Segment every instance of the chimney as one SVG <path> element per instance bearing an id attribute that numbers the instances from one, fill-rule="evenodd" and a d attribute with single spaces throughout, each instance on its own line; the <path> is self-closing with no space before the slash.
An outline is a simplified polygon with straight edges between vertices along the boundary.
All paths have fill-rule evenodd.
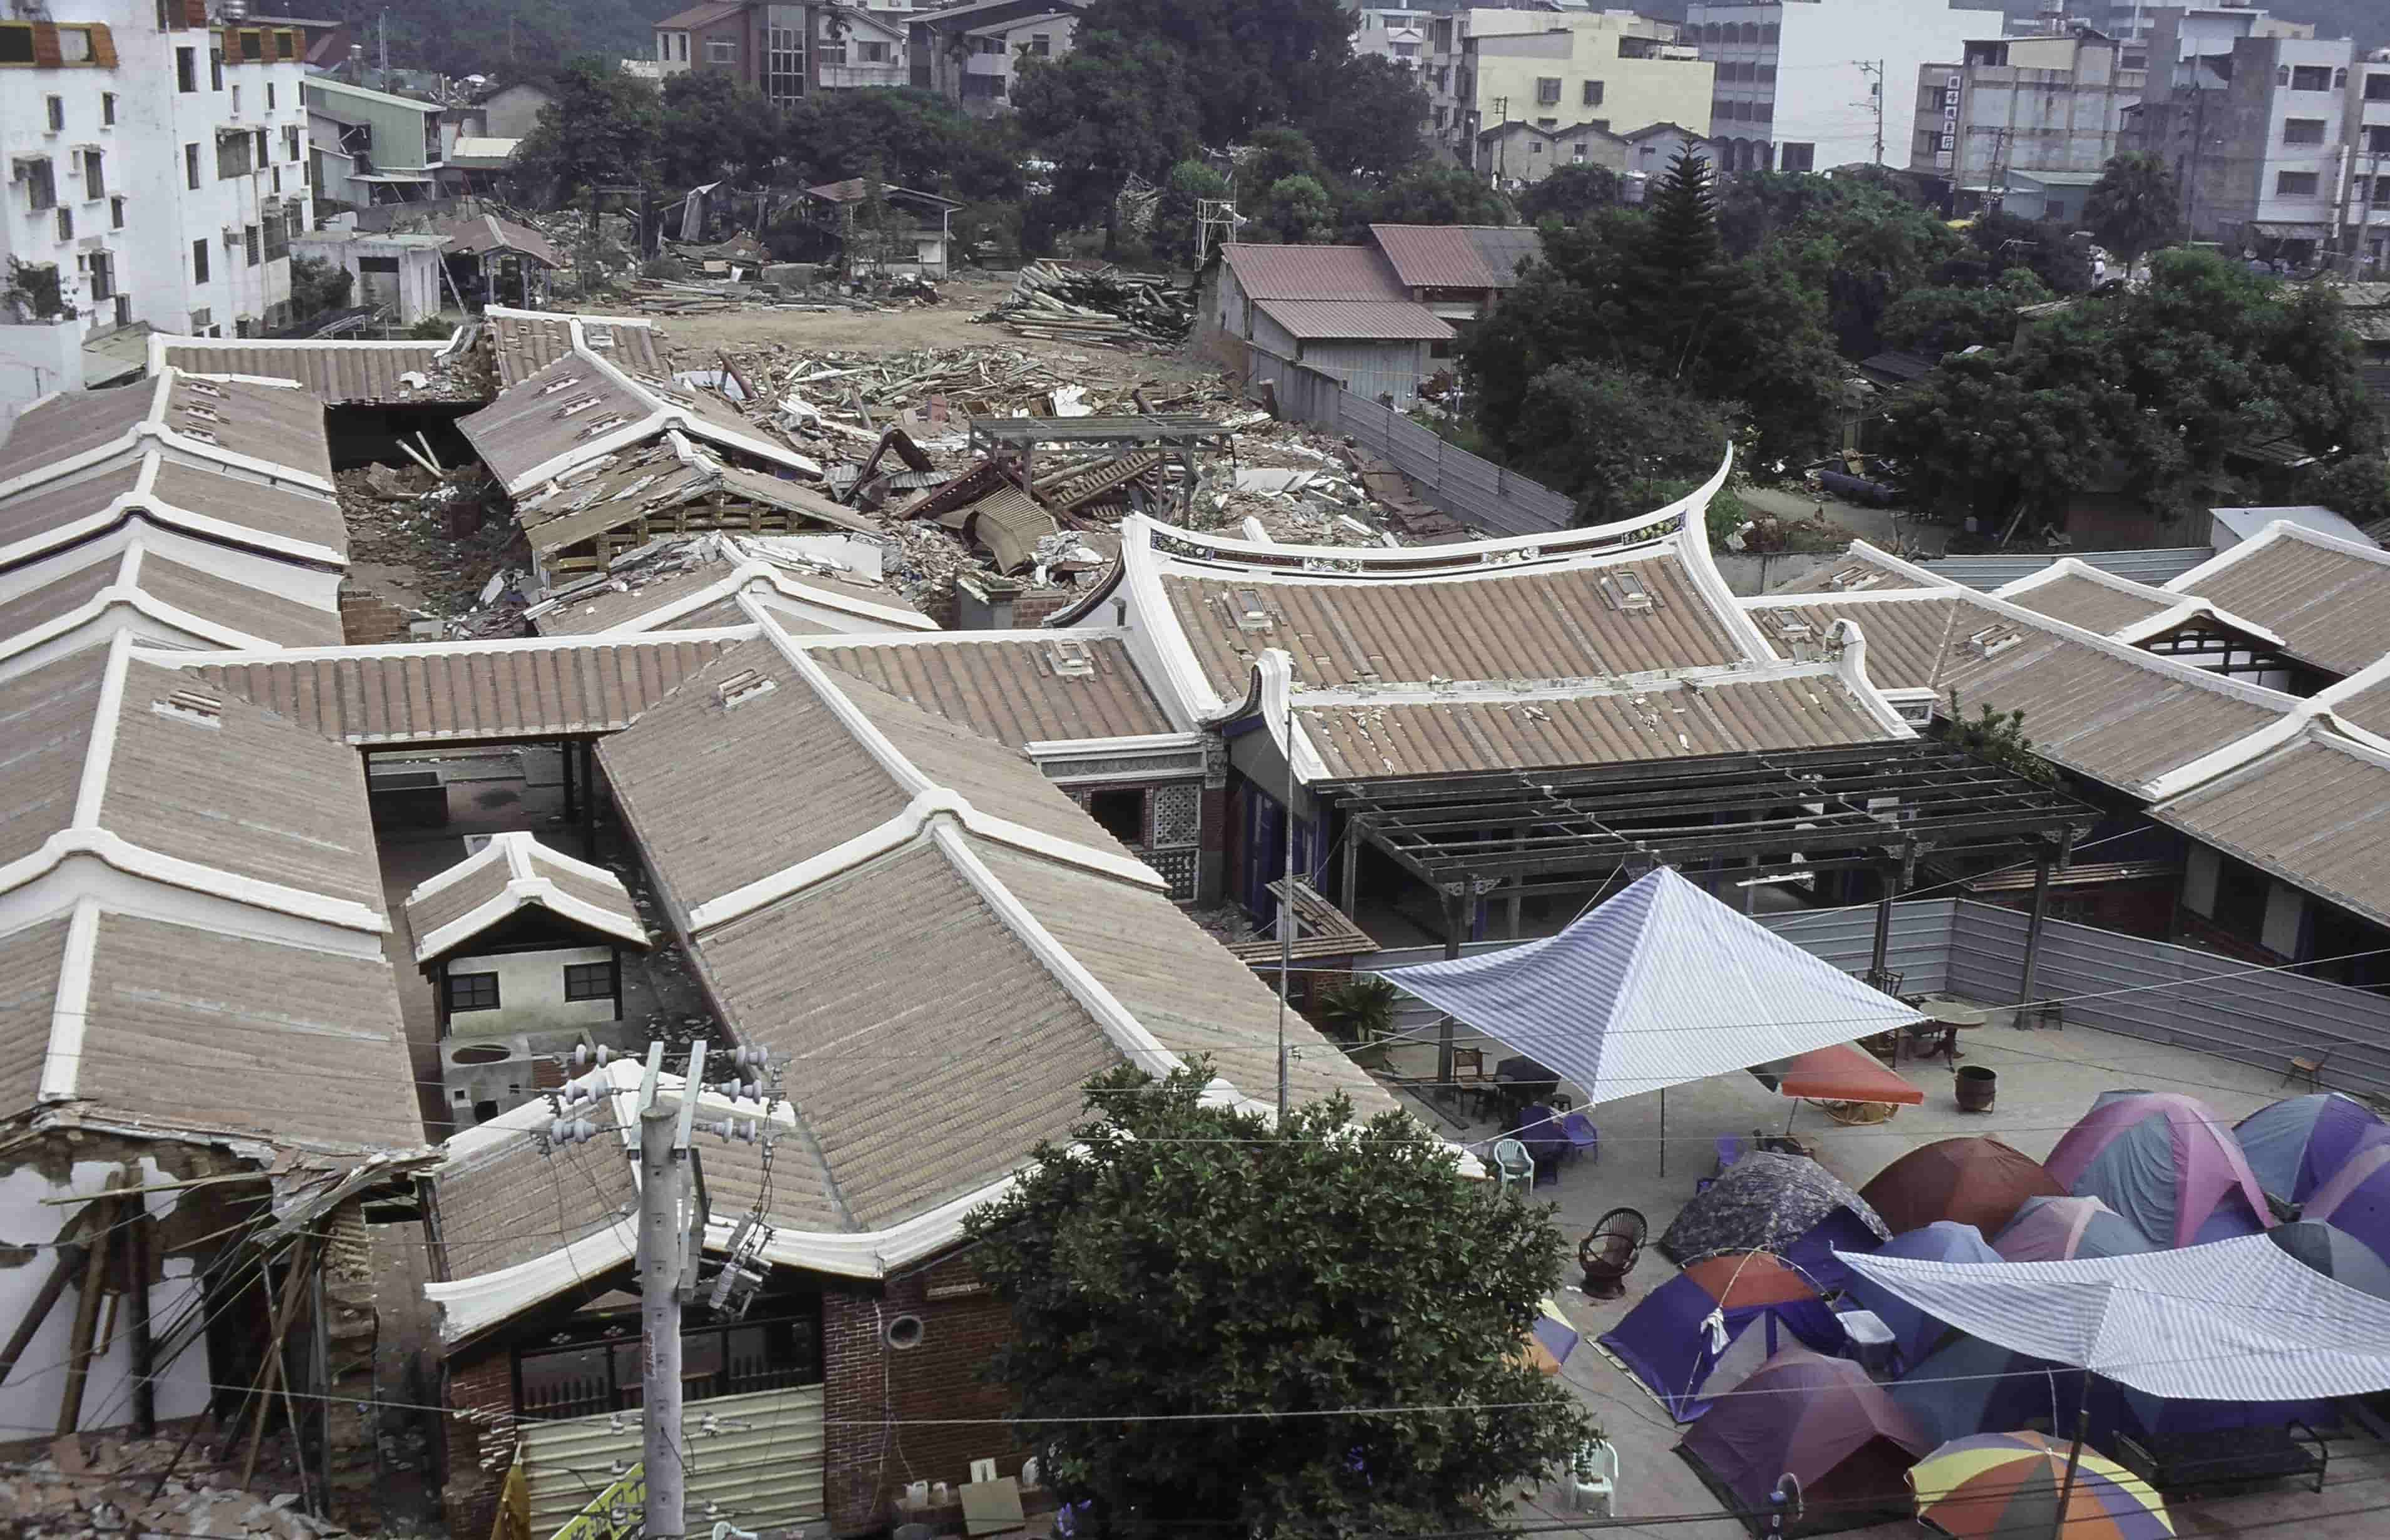
<path id="1" fill-rule="evenodd" d="M 1007 630 L 1015 628 L 1015 604 L 1022 591 L 1022 584 L 992 573 L 971 572 L 957 577 L 956 584 L 957 630 Z"/>

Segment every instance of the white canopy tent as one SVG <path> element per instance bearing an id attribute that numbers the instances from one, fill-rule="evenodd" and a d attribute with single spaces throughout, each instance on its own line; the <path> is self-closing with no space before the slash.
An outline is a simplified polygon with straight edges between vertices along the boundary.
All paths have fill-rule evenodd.
<path id="1" fill-rule="evenodd" d="M 1839 1260 L 1912 1306 L 1972 1336 L 2026 1355 L 2077 1367 L 2154 1396 L 2191 1400 L 2271 1402 L 2319 1399 L 2390 1390 L 2390 1303 L 2326 1277 L 2261 1235 L 2142 1254 L 2032 1263 L 1961 1264 L 1838 1252 Z"/>

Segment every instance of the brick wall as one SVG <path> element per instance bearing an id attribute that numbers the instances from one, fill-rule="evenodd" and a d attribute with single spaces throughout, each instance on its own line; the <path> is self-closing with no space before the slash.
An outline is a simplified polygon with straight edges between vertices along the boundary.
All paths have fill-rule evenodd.
<path id="1" fill-rule="evenodd" d="M 966 1482 L 972 1458 L 996 1458 L 1000 1474 L 1017 1476 L 1026 1450 L 995 1426 L 872 1428 L 879 1419 L 1001 1418 L 1012 1409 L 1009 1394 L 982 1378 L 989 1355 L 1010 1336 L 1009 1313 L 981 1287 L 966 1263 L 952 1260 L 888 1282 L 883 1294 L 861 1289 L 829 1293 L 824 1302 L 827 1444 L 825 1494 L 833 1533 L 839 1536 L 864 1533 L 894 1522 L 893 1503 L 908 1482 Z M 924 1327 L 919 1346 L 891 1350 L 882 1340 L 885 1324 L 908 1315 L 919 1317 Z"/>
<path id="2" fill-rule="evenodd" d="M 1041 626 L 1047 618 L 1084 597 L 1085 589 L 1073 588 L 1023 593 L 1015 602 L 1013 629 L 1033 629 Z M 916 600 L 916 607 L 944 630 L 958 630 L 957 596 L 951 584 L 943 589 Z"/>
<path id="3" fill-rule="evenodd" d="M 410 617 L 407 612 L 374 592 L 343 584 L 338 595 L 344 643 L 355 647 L 407 641 Z"/>
<path id="4" fill-rule="evenodd" d="M 448 1530 L 453 1535 L 484 1535 L 491 1533 L 500 1491 L 509 1461 L 501 1457 L 491 1469 L 482 1468 L 485 1457 L 512 1450 L 513 1379 L 511 1354 L 502 1343 L 486 1343 L 450 1357 L 446 1367 L 448 1405 L 459 1414 L 479 1412 L 508 1419 L 495 1423 L 469 1414 L 447 1417 L 446 1456 L 443 1495 Z"/>

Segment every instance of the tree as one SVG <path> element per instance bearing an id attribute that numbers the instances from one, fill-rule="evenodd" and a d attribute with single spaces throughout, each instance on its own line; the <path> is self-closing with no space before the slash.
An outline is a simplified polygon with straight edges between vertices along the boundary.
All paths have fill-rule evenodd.
<path id="1" fill-rule="evenodd" d="M 1689 149 L 1681 149 L 1650 196 L 1646 220 L 1638 237 L 1627 245 L 1620 278 L 1620 304 L 1639 320 L 1639 351 L 1648 368 L 1663 378 L 1678 378 L 1700 366 L 1703 348 L 1743 319 L 1754 297 L 1747 275 L 1727 257 L 1719 234 L 1709 160 Z"/>
<path id="2" fill-rule="evenodd" d="M 865 175 L 875 164 L 893 185 L 954 197 L 964 201 L 1018 199 L 1023 187 L 1018 132 L 1008 118 L 975 120 L 933 93 L 910 88 L 817 91 L 786 112 L 778 149 L 804 184 L 815 185 Z"/>
<path id="3" fill-rule="evenodd" d="M 1358 244 L 1368 241 L 1368 225 L 1374 224 L 1501 225 L 1510 224 L 1510 211 L 1504 199 L 1475 173 L 1450 163 L 1432 162 L 1414 167 L 1383 188 L 1360 194 L 1344 206 L 1342 240 Z"/>
<path id="4" fill-rule="evenodd" d="M 1185 160 L 1174 166 L 1162 185 L 1150 239 L 1155 256 L 1172 262 L 1191 263 L 1196 256 L 1199 204 L 1204 200 L 1228 198 L 1228 183 L 1216 170 L 1198 160 Z"/>
<path id="5" fill-rule="evenodd" d="M 1675 381 L 1633 371 L 1579 362 L 1549 367 L 1531 380 L 1506 444 L 1521 469 L 1577 500 L 1580 521 L 1600 524 L 1654 507 L 1653 487 L 1673 480 L 1705 481 L 1725 453 L 1732 431 L 1726 413 Z"/>
<path id="6" fill-rule="evenodd" d="M 1328 190 L 1318 179 L 1304 173 L 1283 177 L 1268 186 L 1254 209 L 1251 234 L 1286 244 L 1306 244 L 1323 242 L 1330 232 L 1334 209 Z"/>
<path id="7" fill-rule="evenodd" d="M 1381 186 L 1423 162 L 1428 157 L 1428 144 L 1420 132 L 1430 114 L 1429 96 L 1416 74 L 1389 58 L 1372 55 L 1351 58 L 1335 72 L 1323 100 L 1304 123 L 1324 164 L 1347 182 Z"/>
<path id="8" fill-rule="evenodd" d="M 1611 169 L 1589 163 L 1574 163 L 1557 168 L 1543 179 L 1530 186 L 1516 200 L 1521 221 L 1533 224 L 1550 216 L 1565 224 L 1574 224 L 1596 210 L 1615 207 L 1619 201 L 1619 178 Z"/>
<path id="9" fill-rule="evenodd" d="M 1153 45 L 1176 57 L 1172 86 L 1197 106 L 1201 142 L 1219 147 L 1240 141 L 1264 125 L 1279 122 L 1305 124 L 1332 94 L 1351 56 L 1351 16 L 1334 0 L 1093 0 L 1081 18 L 1073 56 L 1086 49 L 1089 33 L 1111 34 L 1133 50 Z"/>
<path id="10" fill-rule="evenodd" d="M 1477 1528 L 1509 1509 L 1512 1489 L 1561 1467 L 1590 1431 L 1567 1392 L 1525 1364 L 1518 1348 L 1558 1275 L 1558 1234 L 1546 1211 L 1458 1173 L 1455 1157 L 1404 1113 L 1384 1112 L 1356 1129 L 1343 1097 L 1295 1109 L 1284 1122 L 1201 1104 L 1211 1067 L 1201 1062 L 1158 1084 L 1126 1068 L 1089 1083 L 1090 1117 L 1065 1145 L 1043 1143 L 1013 1192 L 968 1218 L 976 1269 L 1010 1308 L 1015 1332 L 991 1367 L 1047 1446 L 1049 1477 L 1064 1503 L 1091 1503 L 1100 1526 L 1201 1518 L 1233 1534 L 1304 1537 Z M 1347 1408 L 1475 1406 L 1466 1414 L 1336 1415 Z M 1268 1418 L 1203 1415 L 1266 1410 L 1307 1414 Z"/>
<path id="11" fill-rule="evenodd" d="M 758 93 L 742 85 L 731 72 L 714 71 L 690 71 L 666 77 L 662 87 L 657 141 L 657 172 L 665 189 L 675 193 L 704 183 L 724 180 L 750 187 L 763 181 L 777 159 L 774 108 Z"/>
<path id="12" fill-rule="evenodd" d="M 538 126 L 518 149 L 510 173 L 517 182 L 544 193 L 547 199 L 564 200 L 593 186 L 642 181 L 650 177 L 662 124 L 661 99 L 653 87 L 599 58 L 579 58 L 557 75 L 552 83 L 556 98 L 541 111 Z"/>
<path id="13" fill-rule="evenodd" d="M 328 260 L 294 255 L 290 260 L 290 314 L 295 324 L 325 312 L 348 307 L 355 276 L 345 268 Z"/>
<path id="14" fill-rule="evenodd" d="M 2020 325 L 2019 307 L 2047 302 L 2056 298 L 2028 268 L 2011 269 L 1994 287 L 1928 287 L 1913 289 L 1900 295 L 1887 310 L 1880 328 L 1886 343 L 1936 356 L 1973 346 L 2005 347 L 2014 338 Z"/>
<path id="15" fill-rule="evenodd" d="M 2145 253 L 2178 240 L 2183 230 L 2178 186 L 2161 156 L 2127 151 L 2110 159 L 2086 200 L 2083 224 L 2123 265 L 2127 276 Z"/>
<path id="16" fill-rule="evenodd" d="M 1134 42 L 1115 32 L 1095 31 L 1083 18 L 1071 55 L 1060 60 L 1022 60 L 1012 96 L 1022 131 L 1057 165 L 1051 205 L 1040 221 L 1104 221 L 1108 231 L 1116 221 L 1115 196 L 1131 173 L 1159 181 L 1172 165 L 1200 153 L 1199 115 L 1184 77 L 1183 59 L 1173 48 L 1153 41 Z"/>

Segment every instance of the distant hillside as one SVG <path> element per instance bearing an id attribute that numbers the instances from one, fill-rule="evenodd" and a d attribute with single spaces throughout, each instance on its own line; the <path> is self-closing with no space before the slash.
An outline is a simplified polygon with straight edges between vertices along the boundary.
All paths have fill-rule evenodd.
<path id="1" fill-rule="evenodd" d="M 388 60 L 394 69 L 429 69 L 453 75 L 536 73 L 585 54 L 611 58 L 647 56 L 653 48 L 652 22 L 687 6 L 694 0 L 320 0 L 304 13 L 348 19 L 367 48 L 368 62 L 377 62 L 377 17 L 388 11 Z"/>

